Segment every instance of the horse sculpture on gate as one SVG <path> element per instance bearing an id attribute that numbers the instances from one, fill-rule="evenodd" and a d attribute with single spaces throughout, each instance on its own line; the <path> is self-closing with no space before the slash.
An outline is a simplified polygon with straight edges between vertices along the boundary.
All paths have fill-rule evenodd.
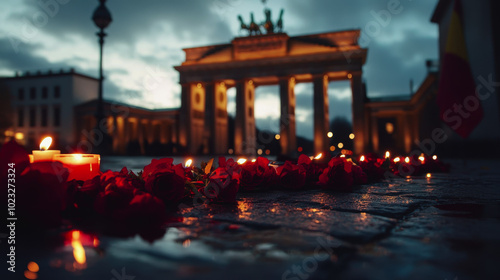
<path id="1" fill-rule="evenodd" d="M 271 14 L 271 10 L 266 8 L 264 12 L 266 20 L 260 24 L 258 24 L 255 22 L 253 13 L 250 13 L 250 24 L 246 25 L 241 15 L 238 15 L 238 19 L 240 23 L 240 31 L 244 30 L 248 31 L 249 36 L 266 34 L 270 34 L 279 33 L 283 32 L 283 19 L 284 9 L 281 9 L 279 17 L 275 24 L 273 23 Z M 266 32 L 264 33 L 262 32 L 261 27 Z"/>

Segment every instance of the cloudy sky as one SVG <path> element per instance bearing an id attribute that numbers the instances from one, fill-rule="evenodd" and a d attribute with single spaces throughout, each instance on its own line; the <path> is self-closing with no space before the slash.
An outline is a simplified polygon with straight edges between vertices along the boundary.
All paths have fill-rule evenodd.
<path id="1" fill-rule="evenodd" d="M 227 43 L 237 36 L 246 35 L 239 30 L 238 13 L 247 21 L 252 10 L 258 23 L 264 20 L 263 10 L 265 6 L 260 0 L 108 0 L 107 5 L 113 15 L 113 21 L 107 30 L 104 64 L 106 76 L 104 98 L 118 100 L 149 108 L 167 108 L 180 106 L 180 87 L 178 83 L 178 75 L 173 66 L 181 64 L 184 59 L 182 48 L 223 43 Z M 368 57 L 364 70 L 364 79 L 367 83 L 368 97 L 409 94 L 409 80 L 415 80 L 415 90 L 426 75 L 425 59 L 437 59 L 437 27 L 429 21 L 437 0 L 307 0 L 268 0 L 266 5 L 273 11 L 273 19 L 276 20 L 280 9 L 284 7 L 284 29 L 290 36 L 360 28 L 362 32 L 360 44 L 368 49 Z M 98 77 L 98 45 L 95 33 L 97 29 L 90 19 L 99 1 L 83 0 L 1 0 L 0 8 L 0 76 L 11 76 L 17 71 L 43 71 L 74 67 L 80 73 Z M 278 88 L 274 86 L 257 87 L 255 112 L 258 127 L 278 131 L 279 102 Z M 312 138 L 312 84 L 300 84 L 296 86 L 297 102 L 297 134 Z M 330 107 L 330 117 L 343 116 L 350 118 L 350 90 L 348 82 L 336 82 L 329 85 Z M 228 111 L 233 115 L 235 108 L 235 89 L 229 89 Z M 397 4 L 394 9 L 387 9 L 393 2 Z"/>

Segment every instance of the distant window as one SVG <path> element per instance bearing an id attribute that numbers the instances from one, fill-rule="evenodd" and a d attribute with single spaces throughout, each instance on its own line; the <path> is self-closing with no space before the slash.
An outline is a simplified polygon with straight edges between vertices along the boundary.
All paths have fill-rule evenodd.
<path id="1" fill-rule="evenodd" d="M 29 123 L 30 127 L 35 127 L 36 125 L 36 109 L 35 107 L 31 107 L 29 110 Z"/>
<path id="2" fill-rule="evenodd" d="M 42 99 L 47 99 L 48 97 L 48 89 L 47 87 L 43 87 L 42 90 Z"/>
<path id="3" fill-rule="evenodd" d="M 19 109 L 18 107 L 18 127 L 23 127 L 24 125 L 24 110 L 21 106 Z"/>
<path id="4" fill-rule="evenodd" d="M 47 106 L 46 108 L 45 106 L 41 108 L 41 126 L 43 127 L 47 127 L 48 121 L 48 111 Z"/>
<path id="5" fill-rule="evenodd" d="M 61 112 L 60 107 L 54 107 L 53 113 L 54 115 L 53 122 L 54 120 L 54 126 L 58 127 L 59 125 L 60 127 L 60 122 Z"/>
<path id="6" fill-rule="evenodd" d="M 18 99 L 20 100 L 24 100 L 24 88 L 23 90 L 22 88 L 18 90 Z"/>
<path id="7" fill-rule="evenodd" d="M 55 86 L 54 89 L 54 98 L 59 98 L 61 94 L 60 91 L 60 86 Z"/>
<path id="8" fill-rule="evenodd" d="M 35 99 L 36 97 L 36 88 L 32 87 L 34 88 L 30 88 L 30 99 Z"/>

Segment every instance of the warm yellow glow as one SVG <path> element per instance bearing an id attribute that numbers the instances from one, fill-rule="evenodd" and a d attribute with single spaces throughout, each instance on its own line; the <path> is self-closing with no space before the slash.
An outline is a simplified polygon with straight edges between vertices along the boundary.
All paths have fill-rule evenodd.
<path id="1" fill-rule="evenodd" d="M 280 138 L 281 138 L 279 134 L 276 134 L 275 137 L 276 140 L 280 140 Z"/>
<path id="2" fill-rule="evenodd" d="M 392 123 L 388 122 L 387 122 L 385 126 L 386 130 L 386 131 L 388 134 L 392 134 L 394 131 L 394 125 Z"/>
<path id="3" fill-rule="evenodd" d="M 100 243 L 98 239 L 94 237 L 93 241 L 93 245 L 94 247 L 98 247 Z"/>
<path id="4" fill-rule="evenodd" d="M 6 130 L 4 133 L 4 134 L 6 137 L 10 137 L 14 135 L 14 132 L 11 130 Z"/>
<path id="5" fill-rule="evenodd" d="M 83 155 L 81 154 L 73 154 L 73 158 L 76 160 L 81 161 L 83 157 Z"/>
<path id="6" fill-rule="evenodd" d="M 437 155 L 433 155 L 432 158 L 433 160 L 437 160 Z"/>
<path id="7" fill-rule="evenodd" d="M 410 162 L 410 158 L 408 157 L 406 157 L 405 160 L 406 163 L 409 163 Z"/>
<path id="8" fill-rule="evenodd" d="M 320 159 L 322 157 L 322 153 L 319 153 L 318 155 L 313 158 L 315 159 Z"/>
<path id="9" fill-rule="evenodd" d="M 426 176 L 427 178 L 431 178 L 431 173 L 427 173 Z"/>
<path id="10" fill-rule="evenodd" d="M 192 159 L 188 159 L 185 164 L 185 167 L 190 167 L 192 165 L 193 161 Z"/>
<path id="11" fill-rule="evenodd" d="M 251 162 L 256 162 L 256 159 L 252 159 Z"/>
<path id="12" fill-rule="evenodd" d="M 197 88 L 202 88 L 202 84 L 200 83 L 198 83 L 197 86 Z"/>
<path id="13" fill-rule="evenodd" d="M 37 279 L 37 277 L 38 277 L 36 273 L 26 270 L 25 272 L 24 270 L 24 275 L 26 279 L 31 279 L 29 280 Z"/>
<path id="14" fill-rule="evenodd" d="M 47 137 L 45 138 L 44 138 L 40 144 L 40 150 L 44 150 L 44 151 L 49 149 L 49 148 L 52 143 L 52 139 L 51 137 Z"/>
<path id="15" fill-rule="evenodd" d="M 335 151 L 336 147 L 335 149 L 335 146 L 330 146 L 330 151 L 333 151 L 331 152 Z"/>
<path id="16" fill-rule="evenodd" d="M 362 162 L 365 161 L 365 157 L 363 154 L 360 158 L 361 163 Z"/>
<path id="17" fill-rule="evenodd" d="M 349 72 L 347 76 L 349 80 L 350 79 L 352 78 L 352 74 L 350 73 Z"/>
<path id="18" fill-rule="evenodd" d="M 32 272 L 37 272 L 39 271 L 39 267 L 37 263 L 35 262 L 29 262 L 27 266 L 28 270 Z"/>
<path id="19" fill-rule="evenodd" d="M 234 152 L 234 150 L 232 149 L 228 149 L 228 154 L 233 154 Z"/>
<path id="20" fill-rule="evenodd" d="M 258 149 L 257 152 L 258 155 L 262 155 L 263 151 L 262 149 Z"/>
<path id="21" fill-rule="evenodd" d="M 327 135 L 328 138 L 332 138 L 333 136 L 333 132 L 328 132 Z"/>
<path id="22" fill-rule="evenodd" d="M 24 139 L 24 134 L 20 132 L 16 132 L 18 133 L 15 133 L 15 138 L 16 140 L 20 140 Z"/>
<path id="23" fill-rule="evenodd" d="M 401 158 L 400 160 L 400 157 L 396 157 L 396 159 L 395 157 L 393 161 L 396 162 L 394 163 L 400 162 Z"/>
<path id="24" fill-rule="evenodd" d="M 241 158 L 237 160 L 237 163 L 239 164 L 243 164 L 248 160 L 244 158 Z"/>
<path id="25" fill-rule="evenodd" d="M 343 155 L 340 155 L 341 158 L 345 158 L 347 156 Z"/>
<path id="26" fill-rule="evenodd" d="M 339 149 L 343 148 L 344 144 L 341 142 L 339 143 L 338 144 L 338 148 L 341 148 Z"/>
<path id="27" fill-rule="evenodd" d="M 354 139 L 355 138 L 355 134 L 351 133 L 349 136 L 350 139 Z"/>
<path id="28" fill-rule="evenodd" d="M 390 158 L 390 153 L 391 152 L 387 151 L 385 153 L 385 158 Z"/>
<path id="29" fill-rule="evenodd" d="M 80 240 L 80 232 L 78 231 L 73 231 L 72 234 L 72 240 L 71 244 L 73 248 L 73 253 L 75 260 L 78 264 L 85 264 L 86 262 L 86 258 L 85 251 L 82 244 Z"/>
<path id="30" fill-rule="evenodd" d="M 419 159 L 422 163 L 423 162 L 425 161 L 425 157 L 424 156 L 420 156 Z"/>

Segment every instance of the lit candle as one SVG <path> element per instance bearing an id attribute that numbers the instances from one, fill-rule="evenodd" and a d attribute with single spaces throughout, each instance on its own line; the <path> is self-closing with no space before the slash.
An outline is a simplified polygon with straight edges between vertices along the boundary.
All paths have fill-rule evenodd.
<path id="1" fill-rule="evenodd" d="M 386 159 L 390 158 L 390 152 L 388 151 L 385 152 L 385 157 Z"/>
<path id="2" fill-rule="evenodd" d="M 248 160 L 245 158 L 241 158 L 237 160 L 237 163 L 241 165 L 242 164 L 243 164 Z"/>
<path id="3" fill-rule="evenodd" d="M 35 162 L 46 161 L 51 161 L 53 160 L 53 156 L 57 154 L 60 154 L 60 150 L 48 150 L 50 146 L 52 143 L 52 138 L 50 137 L 45 137 L 40 144 L 40 150 L 34 150 L 32 151 L 32 155 L 30 155 L 30 161 L 31 163 Z"/>
<path id="4" fill-rule="evenodd" d="M 80 180 L 88 180 L 100 174 L 100 155 L 94 154 L 55 154 L 54 157 L 54 161 L 58 161 L 62 163 L 64 167 L 68 169 L 69 173 L 68 181 L 73 179 Z"/>

